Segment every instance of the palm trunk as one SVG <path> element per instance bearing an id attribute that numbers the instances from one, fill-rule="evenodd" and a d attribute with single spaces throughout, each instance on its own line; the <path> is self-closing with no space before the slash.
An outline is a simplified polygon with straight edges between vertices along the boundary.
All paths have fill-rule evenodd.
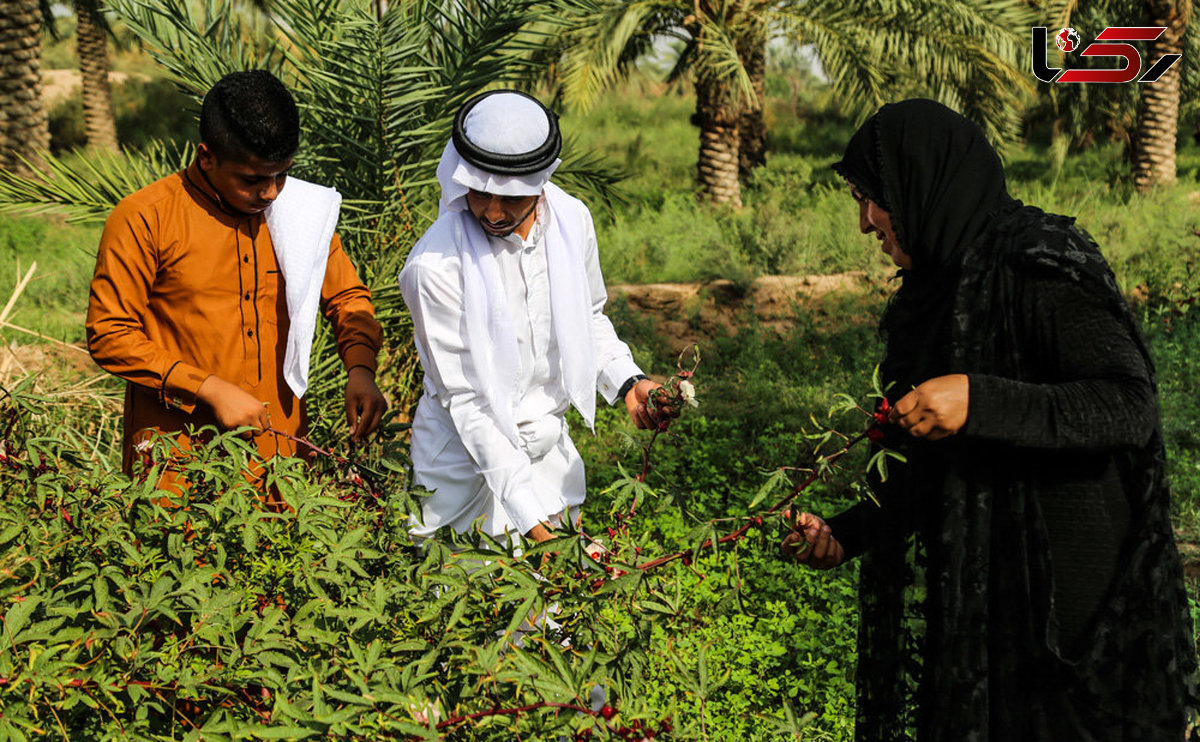
<path id="1" fill-rule="evenodd" d="M 1146 191 L 1158 185 L 1174 182 L 1176 178 L 1176 147 L 1180 90 L 1181 64 L 1177 63 L 1155 82 L 1141 85 L 1140 96 L 1140 113 L 1133 152 L 1133 171 L 1135 186 L 1138 191 Z M 1158 39 L 1150 43 L 1147 64 L 1153 64 L 1165 54 L 1181 54 L 1190 14 L 1190 0 L 1146 0 L 1145 8 L 1146 25 L 1161 26 L 1167 29 Z"/>
<path id="2" fill-rule="evenodd" d="M 748 177 L 754 169 L 766 163 L 767 133 L 763 110 L 765 99 L 765 83 L 766 35 L 759 39 L 755 39 L 743 53 L 743 63 L 751 80 L 755 95 L 755 100 L 741 116 L 740 125 L 739 173 L 742 178 Z"/>
<path id="3" fill-rule="evenodd" d="M 41 103 L 41 78 L 40 69 L 42 13 L 39 0 L 3 0 L 0 4 L 0 112 L 0 168 L 24 174 L 28 171 L 20 158 L 36 162 L 40 151 L 49 147 L 49 131 L 47 117 Z"/>
<path id="4" fill-rule="evenodd" d="M 730 106 L 728 93 L 721 84 L 700 80 L 696 82 L 696 109 L 695 122 L 700 128 L 700 142 L 698 158 L 698 179 L 701 199 L 714 203 L 742 207 L 739 174 L 739 113 Z"/>
<path id="5" fill-rule="evenodd" d="M 115 152 L 119 150 L 109 82 L 110 65 L 107 49 L 107 39 L 97 0 L 76 0 L 78 57 L 81 70 L 83 108 L 88 145 Z"/>

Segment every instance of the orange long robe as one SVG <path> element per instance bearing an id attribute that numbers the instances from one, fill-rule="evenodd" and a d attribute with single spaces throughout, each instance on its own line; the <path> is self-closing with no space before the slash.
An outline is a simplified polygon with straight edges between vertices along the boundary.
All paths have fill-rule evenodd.
<path id="1" fill-rule="evenodd" d="M 226 213 L 194 162 L 185 170 L 162 179 L 123 199 L 108 218 L 102 236 L 91 286 L 86 328 L 89 349 L 98 366 L 128 381 L 124 409 L 123 469 L 131 473 L 135 443 L 150 429 L 173 432 L 216 422 L 210 409 L 196 400 L 197 389 L 210 374 L 238 385 L 266 404 L 273 429 L 301 436 L 308 426 L 305 405 L 286 384 L 282 370 L 289 325 L 284 282 L 263 216 Z M 361 365 L 374 371 L 382 336 L 369 295 L 335 234 L 321 291 L 321 311 L 332 324 L 340 357 L 348 369 Z M 267 434 L 254 437 L 261 456 L 293 455 L 297 446 L 288 438 Z"/>

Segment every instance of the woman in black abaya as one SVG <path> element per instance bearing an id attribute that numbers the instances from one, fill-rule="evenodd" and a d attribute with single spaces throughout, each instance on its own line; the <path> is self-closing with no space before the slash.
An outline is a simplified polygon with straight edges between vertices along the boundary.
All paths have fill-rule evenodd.
<path id="1" fill-rule="evenodd" d="M 783 547 L 803 563 L 827 569 L 861 553 L 857 736 L 862 742 L 903 739 L 915 728 L 917 739 L 951 742 L 1074 742 L 1183 740 L 1196 662 L 1182 571 L 1171 528 L 1153 367 L 1139 330 L 1097 246 L 1066 217 L 1048 214 L 1009 197 L 1000 161 L 975 124 L 934 101 L 912 100 L 883 107 L 858 130 L 836 168 L 860 203 L 860 228 L 876 235 L 901 272 L 902 283 L 880 323 L 888 341 L 882 369 L 893 411 L 884 444 L 906 452 L 908 464 L 894 465 L 887 483 L 875 483 L 881 507 L 866 501 L 827 521 L 805 513 Z"/>

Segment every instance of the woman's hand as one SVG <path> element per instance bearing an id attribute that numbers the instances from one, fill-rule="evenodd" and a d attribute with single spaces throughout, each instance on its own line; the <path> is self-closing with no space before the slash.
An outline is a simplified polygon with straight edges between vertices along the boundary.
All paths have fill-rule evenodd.
<path id="1" fill-rule="evenodd" d="M 830 569 L 840 565 L 845 559 L 844 548 L 833 535 L 829 526 L 820 518 L 809 513 L 801 513 L 792 525 L 793 530 L 785 538 L 781 546 L 782 551 L 799 562 L 821 570 Z M 790 519 L 790 513 L 784 513 L 785 518 Z"/>
<path id="2" fill-rule="evenodd" d="M 969 406 L 969 380 L 966 374 L 953 374 L 929 379 L 899 399 L 892 409 L 889 420 L 907 430 L 913 437 L 927 437 L 931 440 L 938 440 L 958 433 L 967 422 Z"/>

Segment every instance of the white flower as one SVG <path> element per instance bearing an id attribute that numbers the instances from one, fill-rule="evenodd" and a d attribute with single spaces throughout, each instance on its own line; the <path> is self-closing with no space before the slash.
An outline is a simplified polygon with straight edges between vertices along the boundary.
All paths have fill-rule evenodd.
<path id="1" fill-rule="evenodd" d="M 695 398 L 695 389 L 693 384 L 689 380 L 680 381 L 679 389 L 681 397 L 688 405 L 695 407 L 699 405 Z"/>

